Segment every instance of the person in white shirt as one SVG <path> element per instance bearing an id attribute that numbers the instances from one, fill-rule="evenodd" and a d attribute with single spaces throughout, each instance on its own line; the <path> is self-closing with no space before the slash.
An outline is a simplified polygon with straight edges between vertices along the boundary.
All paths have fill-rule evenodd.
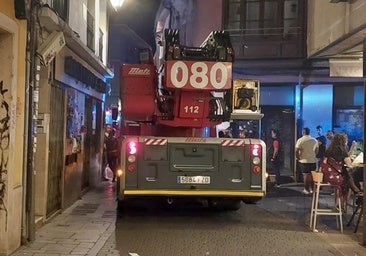
<path id="1" fill-rule="evenodd" d="M 306 126 L 302 131 L 302 137 L 297 140 L 295 147 L 295 154 L 298 161 L 298 166 L 303 175 L 304 181 L 304 189 L 302 193 L 307 195 L 312 193 L 313 182 L 311 172 L 316 170 L 316 164 L 317 160 L 316 155 L 318 152 L 319 147 L 318 143 L 316 139 L 310 136 L 310 129 Z"/>

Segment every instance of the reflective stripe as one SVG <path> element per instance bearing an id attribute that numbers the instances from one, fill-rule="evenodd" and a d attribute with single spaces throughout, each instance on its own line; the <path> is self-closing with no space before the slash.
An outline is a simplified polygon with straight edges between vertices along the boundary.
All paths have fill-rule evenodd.
<path id="1" fill-rule="evenodd" d="M 244 146 L 244 140 L 222 140 L 221 142 L 222 146 Z"/>
<path id="2" fill-rule="evenodd" d="M 156 139 L 152 138 L 150 139 L 145 139 L 145 145 L 166 145 L 167 143 L 167 139 Z"/>
<path id="3" fill-rule="evenodd" d="M 262 191 L 230 191 L 224 190 L 226 191 L 210 190 L 200 190 L 202 191 L 196 190 L 125 190 L 123 195 L 146 196 L 174 196 L 172 195 L 181 196 L 227 196 L 250 197 L 262 197 L 266 194 Z"/>

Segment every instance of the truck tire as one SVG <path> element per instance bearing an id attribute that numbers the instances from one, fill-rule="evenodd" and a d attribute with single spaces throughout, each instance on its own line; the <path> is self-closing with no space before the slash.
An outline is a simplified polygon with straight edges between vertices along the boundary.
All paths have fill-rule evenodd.
<path id="1" fill-rule="evenodd" d="M 259 197 L 250 197 L 246 198 L 243 198 L 242 201 L 246 204 L 254 204 L 261 200 L 263 198 Z"/>
<path id="2" fill-rule="evenodd" d="M 217 210 L 236 211 L 240 209 L 241 207 L 241 200 L 236 198 L 212 198 L 208 199 L 208 204 L 210 209 Z"/>

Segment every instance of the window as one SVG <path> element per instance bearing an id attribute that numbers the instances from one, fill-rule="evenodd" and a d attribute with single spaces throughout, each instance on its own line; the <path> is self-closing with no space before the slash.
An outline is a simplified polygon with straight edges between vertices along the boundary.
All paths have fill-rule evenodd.
<path id="1" fill-rule="evenodd" d="M 284 36 L 291 33 L 293 34 L 298 32 L 298 0 L 226 0 L 225 4 L 224 25 L 225 29 L 238 32 L 247 35 Z"/>
<path id="2" fill-rule="evenodd" d="M 67 21 L 68 17 L 68 5 L 69 1 L 67 0 L 51 0 L 50 6 L 51 6 L 53 10 L 57 12 L 60 17 L 65 21 Z"/>
<path id="3" fill-rule="evenodd" d="M 284 6 L 284 19 L 283 17 L 284 36 L 289 35 L 289 36 L 297 34 L 299 31 L 299 27 L 300 25 L 298 19 L 298 8 L 297 1 L 285 1 Z"/>
<path id="4" fill-rule="evenodd" d="M 99 58 L 102 62 L 103 60 L 103 39 L 104 35 L 102 30 L 100 28 L 99 30 Z"/>
<path id="5" fill-rule="evenodd" d="M 229 29 L 241 29 L 243 25 L 243 21 L 242 23 L 243 17 L 244 15 L 243 14 L 241 6 L 241 1 L 229 1 L 228 5 L 228 11 L 227 15 L 228 19 L 225 25 L 226 28 Z"/>
<path id="6" fill-rule="evenodd" d="M 94 30 L 95 32 L 95 19 L 89 10 L 87 12 L 87 47 L 93 51 L 94 53 L 95 49 L 95 45 L 94 41 L 95 35 Z"/>
<path id="7" fill-rule="evenodd" d="M 87 47 L 93 51 L 95 54 L 95 43 L 96 45 L 95 36 L 95 12 L 96 14 L 95 5 L 95 0 L 88 0 L 87 3 Z"/>

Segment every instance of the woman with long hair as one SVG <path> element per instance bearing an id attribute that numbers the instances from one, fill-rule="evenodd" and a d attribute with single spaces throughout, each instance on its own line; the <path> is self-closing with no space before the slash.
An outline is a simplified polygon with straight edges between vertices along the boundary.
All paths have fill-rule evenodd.
<path id="1" fill-rule="evenodd" d="M 330 144 L 325 153 L 325 157 L 332 158 L 336 161 L 341 164 L 342 168 L 341 169 L 341 175 L 343 179 L 342 183 L 339 187 L 338 192 L 341 202 L 341 206 L 343 210 L 345 205 L 345 200 L 347 197 L 349 189 L 350 188 L 356 193 L 360 193 L 360 190 L 355 184 L 352 178 L 349 173 L 349 169 L 352 169 L 352 161 L 348 153 L 348 148 L 347 144 L 348 142 L 348 138 L 346 134 L 342 133 L 336 133 L 332 139 Z"/>

